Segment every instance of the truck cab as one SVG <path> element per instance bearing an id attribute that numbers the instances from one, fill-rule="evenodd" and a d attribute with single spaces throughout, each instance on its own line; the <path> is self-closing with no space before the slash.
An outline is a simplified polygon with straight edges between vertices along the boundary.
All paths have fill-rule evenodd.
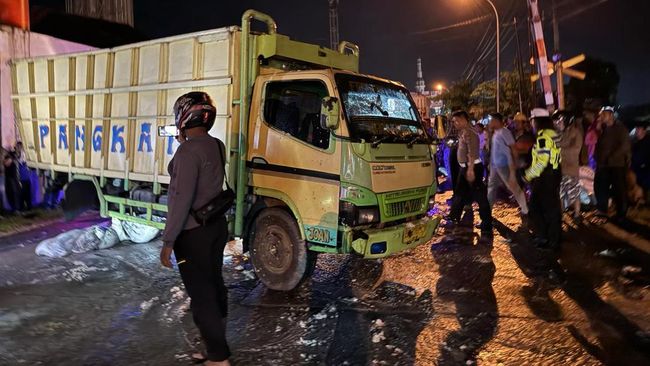
<path id="1" fill-rule="evenodd" d="M 256 199 L 283 206 L 294 218 L 302 239 L 310 252 L 355 253 L 366 258 L 381 258 L 426 242 L 431 238 L 440 219 L 428 216 L 436 190 L 435 170 L 430 149 L 431 142 L 423 129 L 421 120 L 408 90 L 400 83 L 348 71 L 325 68 L 324 69 L 273 73 L 258 76 L 253 91 L 248 136 L 247 167 L 251 170 L 248 183 Z M 263 245 L 264 241 L 278 242 L 271 229 L 264 225 L 265 231 L 253 230 L 255 234 L 249 241 L 254 265 L 260 277 L 282 270 L 282 265 L 273 267 L 273 263 L 282 263 L 290 250 L 288 246 L 282 250 L 282 244 Z M 305 273 L 313 263 L 307 254 Z M 282 286 L 279 281 L 267 280 L 272 287 Z M 290 226 L 294 224 L 283 222 L 280 226 Z M 279 235 L 286 240 L 291 235 Z"/>

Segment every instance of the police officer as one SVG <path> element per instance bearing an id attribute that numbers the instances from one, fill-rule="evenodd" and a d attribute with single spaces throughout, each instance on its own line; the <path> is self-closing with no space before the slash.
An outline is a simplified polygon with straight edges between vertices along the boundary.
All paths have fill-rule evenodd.
<path id="1" fill-rule="evenodd" d="M 553 122 L 547 110 L 541 108 L 537 108 L 532 111 L 531 119 L 536 133 L 536 140 L 532 152 L 532 164 L 525 172 L 524 179 L 531 183 L 531 196 L 529 206 L 529 222 L 533 231 L 535 245 L 558 250 L 560 244 L 561 230 L 561 218 L 562 212 L 560 198 L 561 166 L 561 153 L 558 143 L 559 137 L 555 131 Z"/>
<path id="2" fill-rule="evenodd" d="M 230 352 L 226 341 L 225 330 L 225 319 L 227 315 L 227 294 L 222 275 L 223 253 L 228 234 L 226 220 L 223 216 L 205 225 L 201 225 L 191 216 L 191 211 L 202 207 L 219 195 L 223 191 L 225 147 L 222 142 L 212 137 L 207 133 L 215 122 L 216 110 L 209 96 L 202 92 L 191 92 L 179 97 L 174 106 L 175 123 L 180 133 L 178 138 L 180 144 L 168 168 L 171 179 L 168 192 L 168 209 L 166 225 L 163 235 L 163 247 L 160 255 L 161 263 L 168 268 L 172 267 L 170 259 L 173 250 L 177 261 L 180 274 L 191 301 L 193 319 L 201 334 L 206 346 L 207 353 L 205 365 L 229 365 Z"/>
<path id="3" fill-rule="evenodd" d="M 479 206 L 479 213 L 481 220 L 480 228 L 483 235 L 492 235 L 492 219 L 490 206 L 487 197 L 487 188 L 483 180 L 483 164 L 480 158 L 480 144 L 478 135 L 470 124 L 467 112 L 463 111 L 457 111 L 452 114 L 452 120 L 455 126 L 458 130 L 458 145 L 457 156 L 460 169 L 457 176 L 458 180 L 456 184 L 451 206 L 447 221 L 453 223 L 459 223 L 464 206 L 470 204 L 475 201 Z"/>

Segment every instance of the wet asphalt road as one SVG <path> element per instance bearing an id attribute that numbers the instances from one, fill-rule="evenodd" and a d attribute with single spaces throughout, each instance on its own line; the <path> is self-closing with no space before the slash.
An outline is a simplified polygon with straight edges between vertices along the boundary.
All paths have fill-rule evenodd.
<path id="1" fill-rule="evenodd" d="M 230 297 L 229 338 L 235 365 L 512 365 L 531 364 L 554 365 L 633 365 L 650 364 L 650 263 L 648 226 L 637 222 L 623 228 L 610 225 L 594 226 L 588 216 L 582 224 L 565 223 L 565 241 L 560 255 L 538 250 L 529 243 L 513 206 L 495 206 L 495 237 L 482 237 L 471 225 L 441 228 L 431 243 L 383 261 L 365 261 L 349 256 L 321 255 L 313 278 L 288 294 L 266 290 L 254 277 L 249 265 L 238 258 L 228 258 L 224 271 Z M 188 365 L 198 338 L 187 310 L 189 303 L 177 274 L 158 265 L 159 241 L 147 244 L 126 244 L 110 249 L 55 259 L 37 257 L 33 251 L 38 241 L 70 229 L 103 222 L 89 215 L 72 223 L 57 223 L 22 234 L 0 238 L 0 365 Z M 446 196 L 438 197 L 442 208 Z"/>

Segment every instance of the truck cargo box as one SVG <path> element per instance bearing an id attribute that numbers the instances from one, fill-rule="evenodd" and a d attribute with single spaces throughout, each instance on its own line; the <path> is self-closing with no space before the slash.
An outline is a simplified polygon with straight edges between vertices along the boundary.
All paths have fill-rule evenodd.
<path id="1" fill-rule="evenodd" d="M 178 96 L 193 90 L 203 90 L 212 97 L 217 109 L 217 120 L 210 134 L 223 140 L 229 150 L 236 141 L 238 123 L 230 123 L 238 118 L 238 107 L 232 103 L 238 93 L 239 50 L 238 46 L 239 28 L 230 27 L 166 38 L 109 49 L 67 55 L 18 60 L 13 62 L 14 103 L 17 122 L 27 153 L 29 167 L 60 172 L 165 184 L 169 182 L 167 166 L 178 144 L 173 137 L 158 137 L 156 127 L 173 124 L 173 105 Z"/>

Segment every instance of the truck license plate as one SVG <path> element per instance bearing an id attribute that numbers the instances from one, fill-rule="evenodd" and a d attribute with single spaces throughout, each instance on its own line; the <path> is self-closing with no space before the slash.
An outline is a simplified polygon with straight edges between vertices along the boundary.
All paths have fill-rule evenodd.
<path id="1" fill-rule="evenodd" d="M 420 239 L 425 236 L 426 230 L 426 224 L 421 223 L 416 225 L 411 226 L 407 226 L 404 230 L 403 239 L 403 243 L 409 244 Z"/>

